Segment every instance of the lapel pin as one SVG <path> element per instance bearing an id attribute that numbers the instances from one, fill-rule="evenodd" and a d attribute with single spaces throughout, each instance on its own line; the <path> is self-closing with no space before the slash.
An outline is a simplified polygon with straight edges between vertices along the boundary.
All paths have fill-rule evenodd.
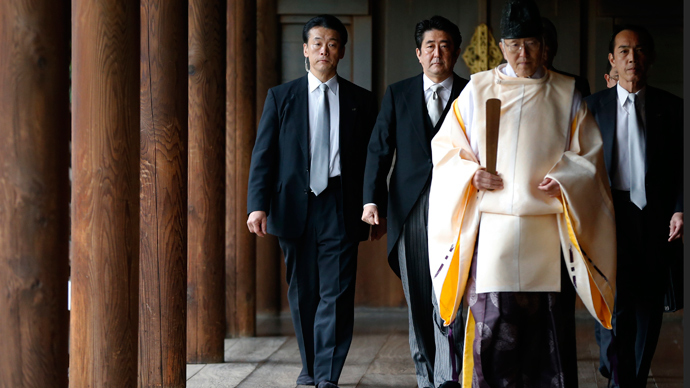
<path id="1" fill-rule="evenodd" d="M 356 111 L 357 108 L 355 107 L 356 108 L 352 108 L 352 111 Z"/>

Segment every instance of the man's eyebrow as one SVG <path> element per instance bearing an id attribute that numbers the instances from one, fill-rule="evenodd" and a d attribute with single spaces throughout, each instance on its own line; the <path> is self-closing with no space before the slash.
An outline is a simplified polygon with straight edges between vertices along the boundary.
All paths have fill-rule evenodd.
<path id="1" fill-rule="evenodd" d="M 446 39 L 442 39 L 438 42 L 443 43 L 448 43 L 451 41 Z M 430 40 L 425 41 L 425 43 L 432 43 L 437 41 L 433 39 L 428 39 Z"/>

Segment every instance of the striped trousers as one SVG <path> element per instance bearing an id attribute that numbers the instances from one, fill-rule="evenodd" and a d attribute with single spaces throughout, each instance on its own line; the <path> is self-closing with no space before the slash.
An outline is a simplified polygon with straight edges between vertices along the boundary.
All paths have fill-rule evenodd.
<path id="1" fill-rule="evenodd" d="M 461 372 L 464 331 L 464 322 L 459 309 L 458 315 L 453 323 L 448 327 L 443 327 L 433 289 L 428 256 L 428 239 L 427 234 L 429 185 L 428 183 L 413 207 L 405 223 L 397 245 L 400 270 L 403 288 L 408 307 L 410 352 L 415 365 L 417 381 L 419 388 L 436 387 L 447 381 L 456 380 Z"/>

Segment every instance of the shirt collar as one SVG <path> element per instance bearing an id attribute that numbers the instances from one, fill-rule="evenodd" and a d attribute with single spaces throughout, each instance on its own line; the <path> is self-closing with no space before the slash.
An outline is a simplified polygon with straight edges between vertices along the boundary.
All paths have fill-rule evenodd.
<path id="1" fill-rule="evenodd" d="M 619 102 L 619 104 L 623 107 L 627 101 L 630 93 L 625 89 L 618 83 L 616 86 L 617 90 L 617 94 Z M 637 104 L 638 108 L 644 105 L 645 99 L 646 90 L 646 86 L 635 93 L 636 95 Z"/>
<path id="2" fill-rule="evenodd" d="M 501 72 L 508 76 L 517 78 L 518 77 L 516 73 L 509 63 L 506 63 L 504 68 L 500 69 L 501 70 L 506 70 Z M 532 76 L 528 77 L 530 79 L 539 79 L 543 77 L 546 73 L 545 74 L 545 69 L 543 66 L 538 69 L 537 70 Z"/>
<path id="3" fill-rule="evenodd" d="M 309 92 L 312 92 L 319 87 L 323 83 L 319 79 L 310 72 L 308 72 L 308 84 Z M 333 94 L 337 94 L 338 84 L 337 78 L 337 74 L 327 81 L 325 83 Z"/>
<path id="4" fill-rule="evenodd" d="M 441 86 L 446 89 L 451 90 L 452 90 L 453 80 L 453 74 L 451 74 L 451 75 L 440 83 Z M 423 74 L 423 89 L 424 91 L 428 90 L 431 86 L 435 84 L 426 74 Z"/>

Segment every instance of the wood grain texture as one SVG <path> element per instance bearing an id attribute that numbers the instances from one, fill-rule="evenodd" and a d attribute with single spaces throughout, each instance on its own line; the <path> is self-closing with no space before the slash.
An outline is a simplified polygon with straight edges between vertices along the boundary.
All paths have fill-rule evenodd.
<path id="1" fill-rule="evenodd" d="M 2 0 L 0 4 L 0 142 L 0 291 L 0 387 L 15 388 L 44 387 L 47 380 L 56 388 L 67 387 L 68 321 L 67 301 L 69 217 L 69 72 L 69 6 L 63 2 L 16 0 Z"/>
<path id="2" fill-rule="evenodd" d="M 227 13 L 227 57 L 226 148 L 226 189 L 229 194 L 226 212 L 226 264 L 228 336 L 254 336 L 256 331 L 256 240 L 254 235 L 249 233 L 246 223 L 246 206 L 249 169 L 256 131 L 256 3 L 252 0 L 228 0 Z"/>
<path id="3" fill-rule="evenodd" d="M 377 241 L 367 241 L 360 243 L 358 253 L 357 276 L 357 285 L 355 291 L 355 305 L 369 307 L 407 307 L 401 281 L 389 267 L 387 257 L 387 235 Z"/>
<path id="4" fill-rule="evenodd" d="M 72 195 L 72 289 L 70 339 L 70 387 L 130 387 L 136 384 L 138 302 L 139 162 L 138 52 L 139 28 L 138 2 L 113 0 L 73 0 L 72 7 L 73 106 L 72 151 L 73 190 Z"/>
<path id="5" fill-rule="evenodd" d="M 280 68 L 279 55 L 280 51 L 279 20 L 277 12 L 277 0 L 257 0 L 257 19 L 256 50 L 257 54 L 256 73 L 256 123 L 259 122 L 266 96 L 270 88 L 276 86 L 280 83 Z M 280 276 L 281 253 L 277 238 L 269 235 L 264 238 L 256 238 L 256 273 L 257 283 L 262 285 L 256 288 L 256 310 L 260 313 L 279 313 L 281 305 L 281 282 L 285 281 Z"/>
<path id="6" fill-rule="evenodd" d="M 225 54 L 225 0 L 189 0 L 189 49 L 188 60 L 189 120 L 188 242 L 187 287 L 187 363 L 217 363 L 223 361 L 225 329 L 225 210 Z"/>
<path id="7" fill-rule="evenodd" d="M 140 93 L 141 121 L 140 171 L 141 177 L 140 196 L 141 200 L 140 221 L 140 268 L 139 387 L 185 387 L 186 329 L 186 280 L 187 260 L 188 96 L 187 76 L 188 62 L 187 2 L 180 0 L 141 0 L 140 5 L 141 20 Z"/>

